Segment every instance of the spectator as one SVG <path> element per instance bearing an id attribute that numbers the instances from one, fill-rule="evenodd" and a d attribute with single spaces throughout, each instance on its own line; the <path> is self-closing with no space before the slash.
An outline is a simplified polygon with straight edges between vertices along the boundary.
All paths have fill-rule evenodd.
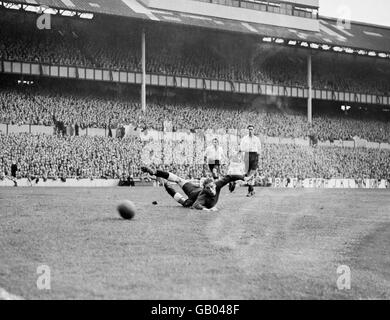
<path id="1" fill-rule="evenodd" d="M 176 102 L 177 104 L 157 102 L 150 97 L 146 112 L 141 112 L 141 107 L 134 96 L 121 97 L 99 94 L 92 96 L 86 92 L 76 92 L 69 90 L 59 90 L 61 93 L 46 89 L 28 89 L 0 88 L 0 123 L 44 125 L 55 125 L 58 133 L 68 129 L 68 133 L 74 133 L 77 129 L 70 126 L 75 122 L 79 127 L 106 128 L 107 123 L 118 129 L 116 134 L 119 138 L 124 136 L 122 123 L 131 124 L 135 127 L 146 129 L 148 128 L 163 131 L 164 123 L 171 123 L 176 130 L 205 130 L 209 129 L 220 130 L 225 133 L 232 129 L 239 130 L 246 128 L 247 123 L 255 123 L 259 130 L 258 134 L 273 137 L 298 138 L 305 138 L 310 137 L 314 140 L 352 140 L 355 136 L 374 142 L 389 142 L 390 136 L 390 123 L 384 119 L 367 116 L 361 117 L 352 115 L 346 116 L 323 113 L 314 116 L 312 127 L 307 123 L 306 115 L 298 113 L 265 112 L 260 110 L 254 110 L 249 106 L 244 104 L 232 106 L 219 103 L 202 104 L 188 101 L 186 103 Z"/>
<path id="2" fill-rule="evenodd" d="M 267 44 L 260 45 L 251 39 L 232 35 L 205 33 L 201 30 L 185 30 L 167 26 L 153 30 L 148 35 L 146 63 L 147 72 L 152 74 L 175 75 L 230 81 L 241 81 L 267 84 L 293 86 L 307 88 L 306 69 L 306 53 L 280 47 L 271 47 Z M 13 13 L 4 13 L 0 22 L 0 60 L 29 62 L 106 69 L 118 71 L 141 72 L 141 52 L 138 44 L 140 29 L 130 23 L 125 36 L 121 31 L 123 27 L 112 22 L 110 28 L 102 21 L 72 23 L 67 21 L 66 26 L 60 22 L 62 18 L 55 16 L 52 30 L 46 32 L 38 31 L 35 27 L 35 17 L 28 15 L 21 15 Z M 313 59 L 313 88 L 320 89 L 383 95 L 390 95 L 390 68 L 388 61 L 351 57 L 319 52 Z"/>
<path id="3" fill-rule="evenodd" d="M 60 179 L 64 181 L 69 178 L 84 179 L 120 179 L 124 181 L 131 181 L 131 177 L 143 177 L 139 169 L 142 163 L 174 172 L 189 179 L 198 179 L 204 176 L 202 156 L 204 152 L 194 153 L 194 142 L 176 141 L 153 141 L 143 142 L 137 137 L 127 137 L 121 140 L 115 138 L 93 137 L 67 137 L 29 134 L 7 135 L 0 134 L 0 167 L 4 173 L 10 172 L 13 177 L 18 178 L 41 179 Z M 260 160 L 259 176 L 263 178 L 322 178 L 326 179 L 337 178 L 360 179 L 390 179 L 389 150 L 367 149 L 306 147 L 294 145 L 282 145 L 264 144 Z M 148 150 L 163 150 L 163 145 L 172 152 L 170 157 L 169 152 L 156 152 L 151 158 Z M 226 173 L 226 164 L 221 167 L 222 174 Z M 17 157 L 19 162 L 14 161 Z"/>

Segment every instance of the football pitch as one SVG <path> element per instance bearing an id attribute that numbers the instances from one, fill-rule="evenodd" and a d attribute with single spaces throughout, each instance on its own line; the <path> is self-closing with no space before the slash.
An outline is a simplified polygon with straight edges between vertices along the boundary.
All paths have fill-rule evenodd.
<path id="1" fill-rule="evenodd" d="M 219 212 L 201 212 L 180 207 L 165 192 L 164 188 L 140 187 L 84 189 L 62 188 L 0 188 L 0 288 L 25 299 L 390 299 L 390 190 L 292 190 L 256 189 L 256 196 L 249 199 L 245 197 L 246 189 L 240 187 L 231 195 L 224 189 L 218 204 Z M 116 204 L 123 199 L 133 200 L 137 207 L 137 213 L 133 221 L 122 220 L 116 212 Z M 50 289 L 38 289 L 42 267 L 46 268 Z M 345 284 L 350 269 L 350 290 Z"/>

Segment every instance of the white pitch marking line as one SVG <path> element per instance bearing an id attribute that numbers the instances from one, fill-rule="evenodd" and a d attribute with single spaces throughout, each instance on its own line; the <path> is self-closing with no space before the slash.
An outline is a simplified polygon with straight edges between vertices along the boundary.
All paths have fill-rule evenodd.
<path id="1" fill-rule="evenodd" d="M 0 300 L 24 300 L 23 298 L 9 293 L 7 291 L 0 287 Z"/>

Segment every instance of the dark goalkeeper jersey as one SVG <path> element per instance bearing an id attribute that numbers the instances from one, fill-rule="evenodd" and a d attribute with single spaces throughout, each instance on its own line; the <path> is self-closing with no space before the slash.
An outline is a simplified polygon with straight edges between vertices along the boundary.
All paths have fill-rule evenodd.
<path id="1" fill-rule="evenodd" d="M 217 203 L 219 199 L 220 192 L 223 187 L 231 182 L 237 181 L 240 180 L 244 180 L 244 176 L 240 175 L 228 175 L 216 181 L 216 194 L 215 196 L 211 196 L 210 194 L 203 190 L 199 191 L 195 201 L 192 205 L 192 208 L 195 209 L 201 210 L 205 208 L 210 209 L 216 206 Z"/>

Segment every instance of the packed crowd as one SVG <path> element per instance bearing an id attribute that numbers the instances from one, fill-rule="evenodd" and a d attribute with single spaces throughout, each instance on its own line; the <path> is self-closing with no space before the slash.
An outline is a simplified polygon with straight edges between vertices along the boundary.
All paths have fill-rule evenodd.
<path id="1" fill-rule="evenodd" d="M 345 178 L 352 179 L 390 179 L 390 163 L 389 161 L 390 151 L 383 151 L 366 149 L 332 148 L 313 148 L 290 145 L 270 145 L 266 146 L 260 160 L 260 174 L 266 177 L 291 178 L 298 178 L 302 179 L 311 178 L 322 178 L 326 179 L 337 178 L 341 179 Z"/>
<path id="2" fill-rule="evenodd" d="M 125 179 L 129 177 L 142 177 L 140 166 L 144 164 L 172 171 L 186 178 L 200 178 L 205 176 L 208 171 L 202 160 L 205 145 L 202 141 L 199 146 L 204 146 L 200 150 L 189 152 L 193 144 L 184 147 L 182 142 L 151 142 L 147 141 L 142 142 L 139 138 L 131 137 L 123 139 L 96 137 L 63 137 L 47 135 L 14 134 L 8 135 L 0 134 L 0 179 L 11 178 L 11 164 L 17 165 L 16 178 L 43 179 L 60 179 L 64 181 L 68 178 L 86 179 Z M 301 179 L 314 178 L 390 179 L 390 151 L 362 149 L 332 148 L 315 148 L 299 146 L 264 144 L 259 167 L 259 176 L 266 178 L 297 178 Z M 224 163 L 222 172 L 226 173 L 229 163 Z M 164 149 L 164 144 L 167 149 L 171 150 L 171 156 Z"/>
<path id="3" fill-rule="evenodd" d="M 390 142 L 390 123 L 379 119 L 364 119 L 315 113 L 312 125 L 307 124 L 306 115 L 280 112 L 265 112 L 243 103 L 233 105 L 217 102 L 200 103 L 163 101 L 148 97 L 147 112 L 142 112 L 138 100 L 131 96 L 95 93 L 90 94 L 81 90 L 57 90 L 29 88 L 1 87 L 0 92 L 0 123 L 19 125 L 25 124 L 53 126 L 60 121 L 65 127 L 96 128 L 116 128 L 122 124 L 144 129 L 163 130 L 168 124 L 172 131 L 218 129 L 222 131 L 245 129 L 249 122 L 255 125 L 257 134 L 271 137 L 304 138 L 310 137 L 320 140 L 350 140 L 357 137 L 374 142 Z M 0 133 L 0 180 L 10 176 L 12 163 L 17 166 L 17 178 L 45 179 L 90 178 L 88 179 L 140 177 L 139 166 L 144 163 L 173 171 L 186 178 L 200 178 L 207 173 L 202 162 L 204 144 L 190 145 L 184 142 L 143 142 L 137 137 L 113 138 L 74 136 L 58 136 L 19 134 L 4 135 Z M 187 30 L 183 32 L 166 27 L 147 33 L 147 72 L 152 73 L 201 77 L 234 81 L 246 81 L 306 87 L 306 59 L 303 53 L 295 52 L 293 57 L 289 51 L 262 46 L 241 38 L 236 38 Z M 32 22 L 26 14 L 22 24 L 15 15 L 6 14 L 0 18 L 0 60 L 22 61 L 134 71 L 141 71 L 140 29 L 128 27 L 126 35 L 114 24 L 82 22 L 53 23 L 53 30 L 38 31 L 30 26 Z M 292 145 L 264 145 L 259 174 L 267 178 L 367 178 L 390 179 L 389 152 L 376 150 L 332 148 L 311 148 Z M 319 55 L 313 58 L 313 84 L 315 88 L 377 94 L 390 94 L 390 67 L 388 62 L 380 63 L 374 59 L 348 59 L 341 56 Z M 229 168 L 227 162 L 223 167 L 223 173 Z"/>
<path id="4" fill-rule="evenodd" d="M 18 168 L 16 175 L 17 178 L 32 178 L 52 179 L 71 178 L 112 178 L 119 179 L 124 176 L 139 175 L 139 170 L 140 160 L 139 153 L 142 147 L 142 143 L 138 139 L 134 138 L 121 140 L 113 138 L 89 137 L 62 137 L 47 135 L 31 135 L 27 134 L 13 135 L 5 135 L 1 134 L 0 149 L 0 171 L 3 176 L 11 176 L 11 166 L 14 162 Z"/>
<path id="5" fill-rule="evenodd" d="M 292 55 L 290 50 L 262 45 L 242 37 L 208 33 L 197 30 L 183 30 L 171 27 L 150 30 L 147 34 L 146 67 L 148 73 L 152 73 L 198 77 L 232 81 L 241 81 L 307 87 L 306 58 L 304 52 L 297 51 Z M 53 23 L 52 30 L 38 31 L 35 27 L 35 21 L 25 15 L 21 24 L 19 16 L 5 14 L 0 21 L 0 60 L 37 62 L 51 64 L 100 68 L 137 72 L 141 72 L 141 44 L 140 29 L 134 25 L 120 26 L 114 23 L 93 22 Z M 313 88 L 376 94 L 390 95 L 390 66 L 387 60 L 382 63 L 375 59 L 355 59 L 333 54 L 320 54 L 313 57 Z M 123 33 L 123 28 L 128 31 Z"/>
<path id="6" fill-rule="evenodd" d="M 146 112 L 142 112 L 139 102 L 133 97 L 122 97 L 76 92 L 58 92 L 47 90 L 4 88 L 0 90 L 0 123 L 13 124 L 54 125 L 54 121 L 62 121 L 66 125 L 77 125 L 81 128 L 115 128 L 122 124 L 147 129 L 163 130 L 166 123 L 170 123 L 173 131 L 186 130 L 220 129 L 225 131 L 231 129 L 245 129 L 248 123 L 253 123 L 256 127 L 257 133 L 271 137 L 302 138 L 313 136 L 320 141 L 350 140 L 356 137 L 374 142 L 390 142 L 390 123 L 381 119 L 360 119 L 349 116 L 321 114 L 315 114 L 312 126 L 307 123 L 306 114 L 268 113 L 247 105 L 227 105 L 191 103 L 174 103 L 149 100 Z"/>

